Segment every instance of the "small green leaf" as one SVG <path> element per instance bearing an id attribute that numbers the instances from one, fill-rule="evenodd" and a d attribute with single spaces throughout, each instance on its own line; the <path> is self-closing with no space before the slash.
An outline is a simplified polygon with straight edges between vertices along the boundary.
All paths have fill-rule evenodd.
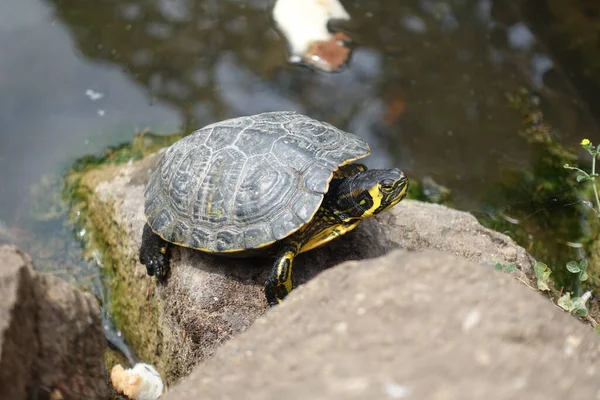
<path id="1" fill-rule="evenodd" d="M 559 298 L 557 302 L 558 306 L 567 311 L 581 317 L 588 315 L 588 311 L 585 303 L 589 298 L 589 293 L 581 297 L 577 297 L 571 298 L 571 293 L 567 291 L 563 296 Z"/>
<path id="2" fill-rule="evenodd" d="M 502 271 L 503 268 L 502 265 L 503 264 L 497 263 L 494 265 L 494 269 L 499 270 L 497 271 Z"/>
<path id="3" fill-rule="evenodd" d="M 588 315 L 588 311 L 587 308 L 578 308 L 575 312 L 576 315 L 580 317 L 584 317 Z"/>
<path id="4" fill-rule="evenodd" d="M 576 181 L 579 182 L 583 181 L 584 180 L 588 179 L 588 177 L 584 175 L 579 175 L 576 177 Z"/>
<path id="5" fill-rule="evenodd" d="M 578 262 L 574 261 L 571 261 L 567 263 L 566 267 L 569 272 L 574 273 L 579 273 L 581 270 Z"/>
<path id="6" fill-rule="evenodd" d="M 582 282 L 586 281 L 589 277 L 587 273 L 585 271 L 581 271 L 579 275 L 579 280 Z"/>
<path id="7" fill-rule="evenodd" d="M 557 302 L 558 306 L 565 310 L 570 312 L 572 307 L 572 301 L 570 296 L 570 292 L 568 292 L 559 298 Z"/>
<path id="8" fill-rule="evenodd" d="M 582 271 L 586 271 L 588 266 L 588 262 L 587 259 L 582 259 L 579 264 L 580 268 Z"/>
<path id="9" fill-rule="evenodd" d="M 538 289 L 545 291 L 550 290 L 548 283 L 549 278 L 551 274 L 551 271 L 547 265 L 541 262 L 535 262 L 534 269 L 537 282 Z"/>
<path id="10" fill-rule="evenodd" d="M 572 309 L 575 310 L 585 306 L 583 299 L 580 297 L 573 297 L 572 300 Z"/>
<path id="11" fill-rule="evenodd" d="M 515 264 L 510 264 L 506 266 L 505 272 L 510 273 L 516 270 L 517 268 Z"/>
<path id="12" fill-rule="evenodd" d="M 584 299 L 580 297 L 575 297 L 577 298 L 573 298 L 572 307 L 571 313 L 572 312 L 578 316 L 582 317 L 587 315 L 588 313 L 587 307 L 586 307 Z"/>

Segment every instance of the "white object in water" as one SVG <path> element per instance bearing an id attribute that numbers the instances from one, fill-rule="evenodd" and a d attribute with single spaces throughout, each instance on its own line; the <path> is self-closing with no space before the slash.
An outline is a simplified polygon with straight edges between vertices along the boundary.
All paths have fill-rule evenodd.
<path id="1" fill-rule="evenodd" d="M 91 99 L 89 100 L 95 101 L 100 99 L 104 97 L 104 94 L 100 92 L 95 91 L 91 89 L 87 89 L 85 92 L 85 95 Z"/>
<path id="2" fill-rule="evenodd" d="M 350 16 L 338 0 L 277 0 L 273 10 L 273 17 L 279 28 L 286 37 L 289 44 L 292 56 L 290 61 L 294 62 L 305 56 L 316 42 L 324 42 L 333 39 L 333 35 L 328 31 L 327 26 L 328 20 L 335 19 L 349 20 Z"/>
<path id="3" fill-rule="evenodd" d="M 137 363 L 132 369 L 124 369 L 119 363 L 112 368 L 111 375 L 111 381 L 113 386 L 119 393 L 123 393 L 131 399 L 136 400 L 155 400 L 159 398 L 163 391 L 163 384 L 160 375 L 153 366 L 143 363 Z"/>

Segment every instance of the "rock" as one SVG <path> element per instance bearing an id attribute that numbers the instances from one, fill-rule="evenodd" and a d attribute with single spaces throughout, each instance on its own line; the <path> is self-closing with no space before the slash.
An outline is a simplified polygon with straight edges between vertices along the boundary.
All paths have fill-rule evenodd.
<path id="1" fill-rule="evenodd" d="M 59 392 L 63 399 L 104 399 L 109 393 L 105 382 L 104 359 L 105 341 L 102 328 L 99 307 L 95 298 L 89 294 L 80 292 L 61 279 L 34 272 L 30 257 L 13 246 L 0 246 L 0 259 L 2 263 L 0 270 L 0 393 L 8 399 L 47 398 L 52 391 L 56 397 Z"/>
<path id="2" fill-rule="evenodd" d="M 110 377 L 113 388 L 119 393 L 126 395 L 129 399 L 136 400 L 156 400 L 162 395 L 164 387 L 160 374 L 156 371 L 154 367 L 148 364 L 141 363 L 137 363 L 132 369 L 125 369 L 119 364 L 115 365 L 111 371 Z"/>
<path id="3" fill-rule="evenodd" d="M 38 303 L 38 314 L 37 323 L 39 350 L 36 366 L 40 387 L 56 388 L 62 392 L 64 398 L 77 398 L 96 399 L 105 398 L 107 388 L 105 379 L 104 354 L 106 343 L 102 326 L 98 301 L 91 295 L 74 289 L 64 281 L 54 276 L 38 274 L 36 278 L 35 297 Z"/>
<path id="4" fill-rule="evenodd" d="M 34 290 L 34 284 L 31 267 L 31 259 L 13 247 L 1 246 L 0 251 L 1 266 L 0 271 L 0 393 L 11 399 L 26 399 L 31 377 L 39 346 L 36 334 L 37 305 L 33 296 Z"/>
<path id="5" fill-rule="evenodd" d="M 144 221 L 143 206 L 144 188 L 157 157 L 151 156 L 140 162 L 121 166 L 106 166 L 92 170 L 80 178 L 79 191 L 87 200 L 88 214 L 94 237 L 106 248 L 105 265 L 114 269 L 115 279 L 112 288 L 114 313 L 120 328 L 135 349 L 140 359 L 155 366 L 171 383 L 190 372 L 193 366 L 211 356 L 220 345 L 243 331 L 267 309 L 263 288 L 267 273 L 273 260 L 219 257 L 184 248 L 174 248 L 171 259 L 171 273 L 166 283 L 156 285 L 154 278 L 148 277 L 144 266 L 138 262 L 138 253 Z M 523 280 L 532 279 L 534 260 L 508 237 L 482 227 L 472 215 L 441 206 L 405 200 L 390 211 L 361 223 L 356 230 L 322 248 L 300 255 L 295 262 L 294 278 L 296 285 L 303 283 L 323 270 L 344 261 L 377 257 L 397 248 L 412 250 L 437 249 L 486 265 L 513 263 L 519 268 L 513 273 Z"/>
<path id="6" fill-rule="evenodd" d="M 195 369 L 191 376 L 164 396 L 164 400 L 253 398 L 260 399 L 506 399 L 599 399 L 598 363 L 600 352 L 600 342 L 590 329 L 553 305 L 537 293 L 504 274 L 448 254 L 435 251 L 413 253 L 397 250 L 387 256 L 371 260 L 348 262 L 324 272 L 310 282 L 292 292 L 286 300 L 254 323 L 248 330 L 226 344 L 210 359 Z"/>

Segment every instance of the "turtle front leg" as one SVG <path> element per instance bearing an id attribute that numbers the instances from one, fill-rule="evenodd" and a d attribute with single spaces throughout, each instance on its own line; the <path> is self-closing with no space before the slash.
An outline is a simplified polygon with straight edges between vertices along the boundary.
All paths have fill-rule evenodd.
<path id="1" fill-rule="evenodd" d="M 302 244 L 294 240 L 290 240 L 283 245 L 273 266 L 266 281 L 265 290 L 265 295 L 270 306 L 275 306 L 281 302 L 293 288 L 292 273 L 293 260 L 300 250 Z"/>
<path id="2" fill-rule="evenodd" d="M 168 269 L 168 257 L 169 243 L 164 240 L 152 230 L 148 224 L 145 224 L 143 229 L 142 242 L 139 253 L 139 259 L 141 263 L 145 265 L 149 276 L 153 276 L 156 275 L 157 279 L 162 279 L 166 276 Z"/>

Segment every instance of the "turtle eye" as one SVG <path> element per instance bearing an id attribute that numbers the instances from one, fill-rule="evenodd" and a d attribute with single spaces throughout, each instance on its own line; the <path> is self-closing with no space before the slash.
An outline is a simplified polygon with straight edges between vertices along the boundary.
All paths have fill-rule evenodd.
<path id="1" fill-rule="evenodd" d="M 388 192 L 392 190 L 394 186 L 394 181 L 390 179 L 385 179 L 380 182 L 380 186 L 382 190 Z"/>

